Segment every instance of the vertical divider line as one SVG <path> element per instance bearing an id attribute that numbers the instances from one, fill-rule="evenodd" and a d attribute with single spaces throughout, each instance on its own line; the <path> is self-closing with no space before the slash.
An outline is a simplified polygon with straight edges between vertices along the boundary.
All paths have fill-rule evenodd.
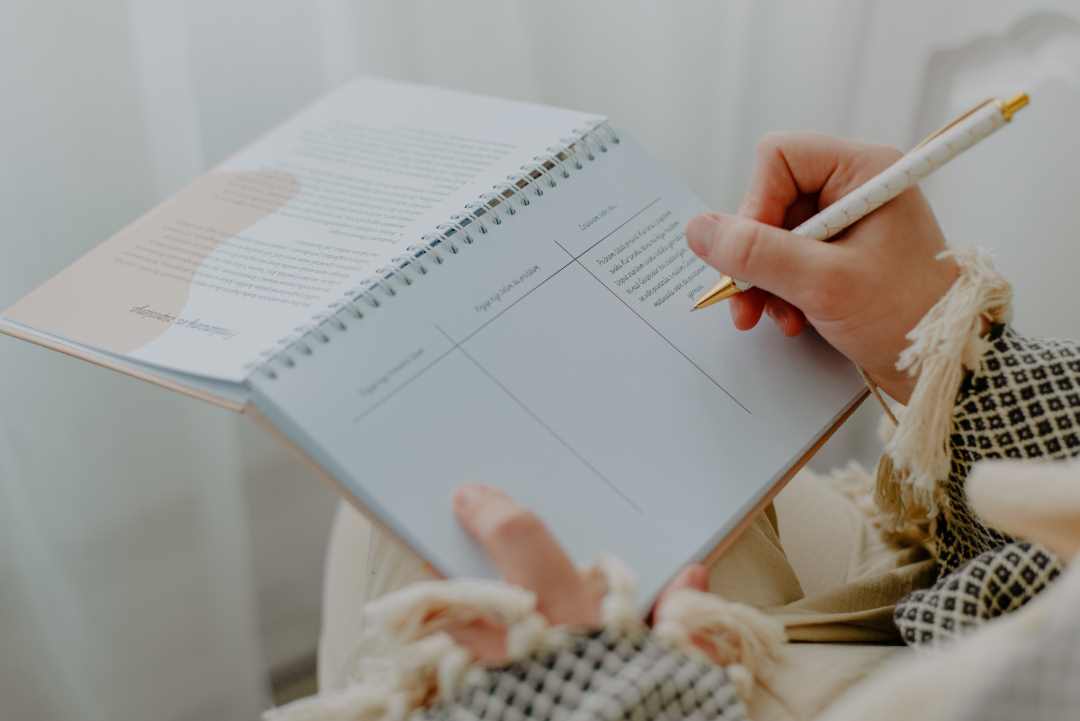
<path id="1" fill-rule="evenodd" d="M 621 303 L 643 323 L 662 339 L 674 350 L 727 396 L 731 400 L 749 415 L 753 415 L 749 408 L 745 405 L 684 352 L 620 296 L 608 286 L 585 265 L 580 261 L 580 257 L 593 248 L 595 244 L 578 256 L 573 256 L 559 241 L 553 241 L 558 245 L 587 273 L 598 283 Z"/>
<path id="2" fill-rule="evenodd" d="M 589 461 L 503 383 L 463 347 L 462 343 L 457 342 L 439 326 L 435 325 L 436 329 L 459 351 L 484 375 L 497 386 L 517 405 L 594 474 L 598 478 L 631 507 L 641 515 L 645 515 L 642 507 L 632 499 Z"/>

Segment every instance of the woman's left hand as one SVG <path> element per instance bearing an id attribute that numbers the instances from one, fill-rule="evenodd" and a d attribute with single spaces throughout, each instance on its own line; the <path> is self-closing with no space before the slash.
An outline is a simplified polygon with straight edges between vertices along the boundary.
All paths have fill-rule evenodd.
<path id="1" fill-rule="evenodd" d="M 536 594 L 538 612 L 552 624 L 595 629 L 601 625 L 601 604 L 605 590 L 602 579 L 597 575 L 584 574 L 578 570 L 540 519 L 501 491 L 484 485 L 470 484 L 457 489 L 453 501 L 454 513 L 468 533 L 482 546 L 506 581 Z M 449 631 L 456 641 L 468 649 L 479 659 L 486 662 L 497 662 L 505 658 L 505 630 L 485 621 L 477 621 Z M 657 605 L 662 605 L 669 592 L 683 588 L 706 590 L 707 572 L 702 565 L 693 565 L 684 569 L 662 593 Z"/>

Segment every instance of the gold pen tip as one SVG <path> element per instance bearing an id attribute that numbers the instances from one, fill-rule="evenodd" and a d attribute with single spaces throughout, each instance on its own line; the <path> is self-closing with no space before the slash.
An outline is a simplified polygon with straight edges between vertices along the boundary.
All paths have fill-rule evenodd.
<path id="1" fill-rule="evenodd" d="M 720 302 L 729 298 L 740 292 L 734 280 L 726 276 L 723 280 L 702 296 L 695 302 L 690 311 L 698 310 Z"/>
<path id="2" fill-rule="evenodd" d="M 1006 121 L 1010 121 L 1015 113 L 1030 103 L 1030 99 L 1027 93 L 1022 92 L 1007 100 L 1001 102 L 1001 111 Z"/>

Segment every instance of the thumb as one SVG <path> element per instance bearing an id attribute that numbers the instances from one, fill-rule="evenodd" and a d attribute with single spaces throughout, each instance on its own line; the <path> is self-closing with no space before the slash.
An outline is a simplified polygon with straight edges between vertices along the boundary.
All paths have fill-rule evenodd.
<path id="1" fill-rule="evenodd" d="M 650 616 L 654 616 L 656 611 L 669 599 L 674 592 L 685 589 L 700 591 L 707 591 L 708 583 L 708 570 L 700 564 L 692 564 L 684 569 L 664 588 L 653 607 Z"/>
<path id="2" fill-rule="evenodd" d="M 839 248 L 740 216 L 711 213 L 694 217 L 687 226 L 686 235 L 690 249 L 710 265 L 731 277 L 750 282 L 802 308 L 812 305 L 811 294 L 839 264 L 842 254 Z"/>

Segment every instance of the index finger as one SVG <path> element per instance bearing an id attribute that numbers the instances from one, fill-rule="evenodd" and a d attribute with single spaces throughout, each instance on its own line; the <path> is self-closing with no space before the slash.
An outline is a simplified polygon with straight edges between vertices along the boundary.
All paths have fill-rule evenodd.
<path id="1" fill-rule="evenodd" d="M 818 209 L 828 206 L 893 163 L 901 155 L 896 149 L 862 143 L 809 132 L 771 133 L 762 139 L 757 148 L 755 165 L 748 190 L 739 213 L 769 225 L 782 226 L 788 209 L 801 195 L 818 195 Z"/>

